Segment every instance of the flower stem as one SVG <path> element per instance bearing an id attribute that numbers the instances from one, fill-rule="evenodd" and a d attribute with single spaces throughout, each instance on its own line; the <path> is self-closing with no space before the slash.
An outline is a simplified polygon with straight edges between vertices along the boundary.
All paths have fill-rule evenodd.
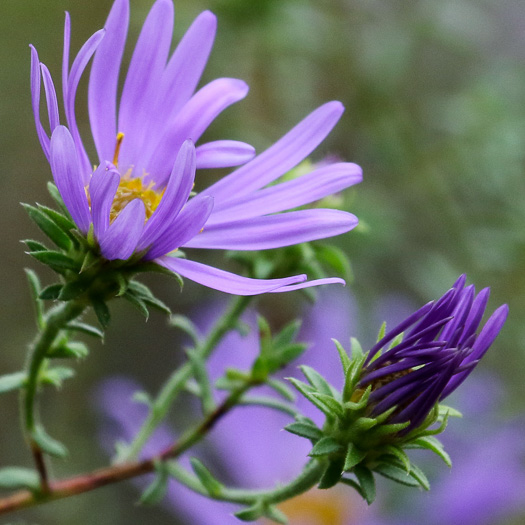
<path id="1" fill-rule="evenodd" d="M 155 429 L 162 421 L 173 403 L 191 376 L 193 371 L 192 363 L 186 362 L 170 376 L 153 403 L 147 418 L 127 450 L 122 460 L 129 460 L 136 457 Z M 249 304 L 252 297 L 248 296 L 239 296 L 234 299 L 226 312 L 220 317 L 207 337 L 198 347 L 196 351 L 198 357 L 203 360 L 207 359 L 224 336 L 237 325 L 240 317 Z"/>
<path id="2" fill-rule="evenodd" d="M 36 396 L 38 389 L 39 377 L 49 351 L 61 330 L 65 327 L 67 323 L 80 315 L 86 307 L 84 302 L 69 301 L 58 306 L 50 311 L 46 318 L 43 329 L 37 337 L 30 350 L 27 368 L 27 378 L 25 387 L 22 391 L 21 402 L 24 430 L 30 445 L 41 480 L 43 490 L 47 490 L 48 482 L 42 450 L 33 437 L 37 429 L 38 421 L 38 415 L 36 403 Z"/>

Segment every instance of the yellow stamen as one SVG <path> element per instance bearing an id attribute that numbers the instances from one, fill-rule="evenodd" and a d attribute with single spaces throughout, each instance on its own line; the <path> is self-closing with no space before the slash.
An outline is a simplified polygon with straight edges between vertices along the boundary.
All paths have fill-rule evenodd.
<path id="1" fill-rule="evenodd" d="M 120 132 L 117 133 L 116 143 L 113 160 L 113 164 L 118 167 L 118 159 L 121 146 L 124 137 L 124 133 Z"/>

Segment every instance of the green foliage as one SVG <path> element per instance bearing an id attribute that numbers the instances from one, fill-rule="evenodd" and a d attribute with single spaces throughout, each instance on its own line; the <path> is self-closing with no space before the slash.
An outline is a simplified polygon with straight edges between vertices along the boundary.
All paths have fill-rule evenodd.
<path id="1" fill-rule="evenodd" d="M 9 490 L 27 489 L 34 492 L 38 492 L 40 488 L 40 483 L 38 473 L 35 471 L 30 469 L 19 467 L 5 467 L 0 469 L 0 489 Z"/>

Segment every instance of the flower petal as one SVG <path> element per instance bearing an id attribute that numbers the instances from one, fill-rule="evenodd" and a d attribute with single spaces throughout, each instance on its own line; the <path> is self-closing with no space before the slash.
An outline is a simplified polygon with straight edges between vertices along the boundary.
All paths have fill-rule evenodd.
<path id="1" fill-rule="evenodd" d="M 91 220 L 88 203 L 82 179 L 80 166 L 74 142 L 68 129 L 63 126 L 60 126 L 55 129 L 51 138 L 50 147 L 50 160 L 53 177 L 64 202 L 79 230 L 86 234 L 88 231 Z"/>
<path id="2" fill-rule="evenodd" d="M 40 64 L 43 79 L 47 105 L 50 128 L 51 134 L 56 127 L 60 125 L 58 105 L 56 92 L 49 70 L 44 64 Z"/>
<path id="3" fill-rule="evenodd" d="M 242 142 L 230 140 L 220 140 L 218 141 L 210 142 L 199 146 L 196 150 L 197 169 L 231 167 L 241 165 L 251 160 L 256 155 L 255 148 L 250 145 Z"/>
<path id="4" fill-rule="evenodd" d="M 279 279 L 271 279 L 267 280 L 259 279 L 254 279 L 241 276 L 186 259 L 166 256 L 154 260 L 159 264 L 180 275 L 205 286 L 228 293 L 238 295 L 255 295 L 273 291 L 283 286 L 291 285 L 306 280 L 306 275 L 300 275 Z"/>
<path id="5" fill-rule="evenodd" d="M 151 260 L 166 254 L 175 250 L 192 238 L 196 236 L 203 228 L 213 208 L 213 198 L 200 195 L 190 200 L 179 215 L 174 221 L 170 222 L 163 235 L 159 237 L 150 250 L 143 259 Z"/>
<path id="6" fill-rule="evenodd" d="M 195 149 L 191 141 L 186 141 L 182 146 L 176 160 L 164 194 L 158 206 L 146 224 L 138 246 L 138 250 L 142 250 L 151 245 L 169 228 L 171 223 L 175 220 L 181 210 L 188 199 L 194 183 L 195 173 Z"/>
<path id="7" fill-rule="evenodd" d="M 96 169 L 91 178 L 89 186 L 89 190 L 91 202 L 91 211 L 95 236 L 97 239 L 101 239 L 109 226 L 110 214 L 111 207 L 120 181 L 120 176 L 117 170 L 109 163 L 103 163 Z"/>
<path id="8" fill-rule="evenodd" d="M 207 225 L 244 220 L 259 216 L 283 211 L 313 202 L 340 191 L 354 184 L 361 182 L 362 178 L 362 171 L 360 167 L 351 163 L 338 163 L 328 166 L 322 167 L 296 179 L 278 184 L 232 200 L 218 212 L 213 213 Z"/>
<path id="9" fill-rule="evenodd" d="M 294 167 L 311 153 L 324 139 L 336 124 L 345 109 L 340 102 L 333 101 L 323 105 L 314 111 L 271 147 L 251 161 L 205 190 L 204 193 L 214 196 L 216 201 L 216 211 L 222 208 L 234 197 L 250 193 L 265 186 Z M 236 192 L 231 192 L 234 187 Z"/>
<path id="10" fill-rule="evenodd" d="M 137 163 L 137 152 L 142 151 L 142 144 L 147 132 L 145 123 L 158 97 L 159 84 L 167 60 L 172 38 L 174 13 L 172 0 L 157 0 L 150 11 L 142 29 L 134 51 L 125 81 L 119 108 L 118 125 L 118 131 L 124 133 L 125 139 L 122 144 L 119 163 L 125 167 Z"/>
<path id="11" fill-rule="evenodd" d="M 354 215 L 340 210 L 317 209 L 315 210 L 303 210 L 256 218 L 238 222 L 224 223 L 219 225 L 207 227 L 202 234 L 196 237 L 186 244 L 187 247 L 196 248 L 246 250 L 257 250 L 281 247 L 337 235 L 349 231 L 357 225 L 358 221 Z"/>
<path id="12" fill-rule="evenodd" d="M 209 56 L 214 41 L 216 30 L 216 17 L 209 11 L 205 11 L 197 17 L 177 46 L 163 74 L 156 106 L 152 112 L 147 129 L 153 143 L 158 142 L 164 130 L 164 126 L 159 126 L 159 122 L 172 122 L 176 115 L 193 94 L 201 76 Z"/>
<path id="13" fill-rule="evenodd" d="M 79 131 L 76 123 L 75 106 L 76 91 L 82 74 L 92 56 L 105 35 L 105 29 L 96 32 L 87 40 L 80 50 L 75 59 L 71 68 L 68 79 L 67 89 L 64 93 L 65 96 L 64 101 L 65 111 L 68 127 L 74 140 L 77 151 L 84 173 L 84 182 L 87 184 L 89 176 L 91 172 L 91 165 L 86 152 L 83 146 Z"/>
<path id="14" fill-rule="evenodd" d="M 144 225 L 145 217 L 145 210 L 144 203 L 139 199 L 134 199 L 122 210 L 106 231 L 99 241 L 101 252 L 104 257 L 109 260 L 119 259 L 124 260 L 128 259 L 133 253 L 140 237 Z"/>
<path id="15" fill-rule="evenodd" d="M 113 156 L 117 131 L 116 126 L 116 109 L 117 89 L 120 66 L 125 43 L 129 19 L 129 0 L 115 0 L 105 25 L 106 35 L 98 48 L 93 61 L 89 82 L 88 99 L 89 115 L 93 137 L 100 161 L 112 160 Z"/>
<path id="16" fill-rule="evenodd" d="M 154 175 L 157 185 L 162 186 L 169 175 L 168 166 L 173 166 L 173 158 L 185 140 L 190 139 L 195 143 L 213 120 L 227 107 L 245 97 L 248 91 L 248 87 L 246 83 L 238 79 L 222 78 L 211 82 L 199 90 L 184 107 L 177 116 L 164 131 L 156 148 L 153 152 L 149 160 L 145 160 L 148 167 L 148 172 Z"/>
<path id="17" fill-rule="evenodd" d="M 67 98 L 67 88 L 69 72 L 69 65 L 70 43 L 71 26 L 69 13 L 66 10 L 65 14 L 64 33 L 63 60 L 62 63 L 62 87 L 64 100 L 68 99 Z"/>
<path id="18" fill-rule="evenodd" d="M 49 159 L 49 154 L 50 140 L 41 123 L 40 116 L 40 100 L 41 78 L 40 64 L 37 51 L 34 46 L 30 45 L 31 55 L 31 85 L 32 107 L 37 133 L 40 143 L 45 155 Z"/>

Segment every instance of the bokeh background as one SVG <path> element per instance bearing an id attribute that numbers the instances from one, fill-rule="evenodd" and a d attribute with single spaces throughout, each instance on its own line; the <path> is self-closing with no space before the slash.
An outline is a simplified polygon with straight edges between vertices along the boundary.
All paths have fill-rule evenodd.
<path id="1" fill-rule="evenodd" d="M 344 292 L 352 295 L 352 318 L 347 321 L 367 344 L 374 338 L 378 310 L 387 318 L 400 303 L 418 305 L 442 294 L 460 273 L 466 272 L 471 283 L 492 288 L 491 308 L 507 301 L 511 311 L 506 327 L 480 367 L 481 391 L 491 393 L 485 408 L 466 414 L 464 425 L 473 430 L 471 438 L 488 446 L 480 461 L 495 460 L 494 470 L 525 472 L 519 423 L 524 415 L 525 317 L 525 4 L 519 0 L 498 3 L 478 0 L 176 0 L 175 43 L 200 11 L 210 9 L 219 17 L 218 37 L 202 82 L 221 76 L 241 77 L 252 87 L 247 98 L 220 116 L 207 133 L 207 138 L 233 138 L 251 143 L 261 152 L 313 109 L 329 100 L 341 100 L 347 111 L 326 142 L 312 156 L 317 161 L 330 154 L 363 166 L 364 182 L 341 198 L 341 205 L 358 215 L 362 226 L 334 242 L 349 255 L 355 279 Z M 73 53 L 104 22 L 112 2 L 105 0 L 0 0 L 0 154 L 2 159 L 0 292 L 1 374 L 17 371 L 23 366 L 25 350 L 35 330 L 23 267 L 40 270 L 44 282 L 52 277 L 25 254 L 20 238 L 41 238 L 18 202 L 51 203 L 45 188 L 51 174 L 36 137 L 30 104 L 28 43 L 33 43 L 57 80 L 60 76 L 64 10 L 71 12 Z M 50 433 L 67 443 L 72 452 L 70 461 L 54 463 L 56 475 L 68 475 L 100 466 L 108 460 L 97 439 L 100 416 L 92 403 L 100 380 L 117 374 L 135 379 L 153 393 L 180 356 L 180 336 L 167 328 L 164 317 L 154 314 L 147 323 L 126 305 L 113 304 L 113 320 L 104 345 L 93 343 L 91 354 L 60 393 L 45 392 L 42 409 Z M 95 523 L 99 525 L 186 523 L 171 507 L 153 509 L 133 506 L 139 495 L 132 485 L 125 484 L 17 514 L 5 523 L 50 524 Z M 31 464 L 18 427 L 17 396 L 11 393 L 0 398 L 0 465 Z M 156 276 L 146 279 L 175 312 L 199 318 L 199 308 L 220 299 L 220 294 L 187 283 L 181 294 L 175 282 Z M 428 494 L 423 499 L 408 489 L 384 496 L 376 513 L 386 523 L 408 523 L 398 507 L 428 509 L 441 525 L 450 524 Z M 278 324 L 294 315 L 307 299 L 299 292 L 288 296 L 261 300 L 260 307 Z M 513 505 L 502 503 L 502 511 L 486 523 L 519 524 L 525 515 L 525 495 Z M 131 0 L 131 22 L 128 44 L 134 41 L 152 1 Z M 87 138 L 86 78 L 79 88 L 77 119 Z M 487 437 L 510 425 L 512 437 L 491 446 Z M 460 498 L 467 504 L 480 487 L 466 484 Z M 222 268 L 235 268 L 218 253 L 214 261 Z M 491 454 L 497 449 L 504 459 L 498 462 Z M 468 479 L 475 480 L 478 474 L 474 468 Z"/>

